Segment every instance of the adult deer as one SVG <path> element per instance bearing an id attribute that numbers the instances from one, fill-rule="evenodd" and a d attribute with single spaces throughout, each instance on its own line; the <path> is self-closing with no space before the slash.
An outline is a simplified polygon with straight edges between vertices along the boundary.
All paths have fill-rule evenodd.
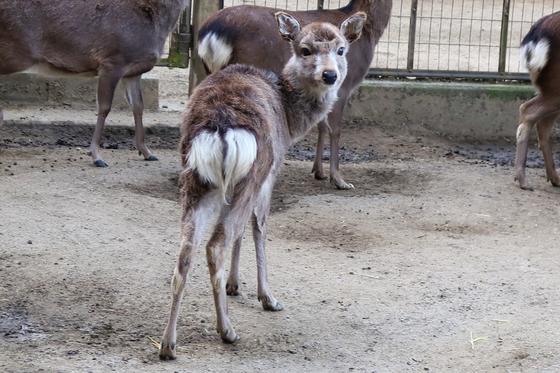
<path id="1" fill-rule="evenodd" d="M 181 12 L 186 6 L 188 0 L 99 0 L 95 1 L 51 0 L 16 1 L 0 0 L 0 74 L 9 74 L 31 69 L 46 73 L 61 73 L 90 74 L 98 76 L 97 98 L 98 108 L 97 122 L 89 150 L 95 165 L 99 167 L 109 166 L 100 155 L 99 146 L 106 119 L 111 109 L 115 89 L 118 82 L 123 79 L 126 85 L 126 94 L 134 115 L 136 147 L 146 160 L 153 161 L 158 160 L 145 144 L 142 119 L 143 103 L 140 83 L 141 75 L 152 69 L 160 56 L 166 39 L 176 23 Z M 2 111 L 0 107 L 0 122 L 2 118 Z"/>
<path id="2" fill-rule="evenodd" d="M 530 133 L 532 129 L 536 124 L 539 144 L 544 157 L 547 180 L 555 186 L 560 186 L 560 180 L 555 167 L 550 139 L 555 120 L 560 116 L 560 11 L 538 20 L 532 27 L 521 43 L 521 58 L 529 71 L 532 83 L 538 91 L 538 95 L 520 106 L 520 123 L 517 130 L 517 145 L 515 165 L 515 179 L 522 189 L 533 189 L 527 184 L 525 171 Z"/>
<path id="3" fill-rule="evenodd" d="M 230 64 L 240 63 L 252 65 L 279 73 L 291 56 L 289 46 L 284 43 L 273 25 L 274 13 L 278 10 L 264 7 L 243 5 L 223 9 L 208 19 L 200 29 L 198 53 L 202 59 L 209 73 L 217 71 Z M 319 133 L 315 160 L 313 170 L 316 179 L 325 179 L 322 162 L 325 136 L 328 129 L 330 136 L 330 182 L 339 189 L 352 189 L 353 185 L 344 181 L 339 170 L 339 145 L 343 112 L 351 94 L 364 78 L 372 62 L 374 49 L 388 24 L 392 6 L 392 0 L 352 0 L 347 6 L 334 10 L 320 10 L 292 12 L 290 13 L 303 24 L 320 21 L 340 25 L 349 15 L 359 11 L 365 12 L 368 18 L 361 38 L 353 47 L 347 56 L 349 68 L 347 77 L 339 91 L 339 99 L 328 117 L 328 121 L 322 121 L 319 125 Z"/>
<path id="4" fill-rule="evenodd" d="M 288 147 L 303 136 L 331 110 L 337 99 L 337 93 L 347 73 L 347 53 L 350 43 L 359 38 L 366 18 L 365 13 L 356 13 L 343 21 L 340 29 L 328 23 L 311 23 L 302 28 L 295 18 L 283 11 L 275 14 L 281 36 L 290 41 L 293 53 L 280 75 L 246 65 L 233 65 L 210 76 L 197 87 L 189 101 L 181 128 L 182 136 L 180 148 L 183 170 L 180 180 L 183 212 L 181 250 L 172 281 L 173 299 L 168 323 L 162 339 L 160 354 L 161 359 L 174 359 L 176 355 L 176 327 L 180 303 L 188 273 L 191 268 L 193 252 L 201 246 L 206 231 L 211 233 L 206 250 L 217 316 L 217 329 L 225 343 L 234 343 L 239 339 L 228 318 L 226 300 L 226 285 L 224 275 L 224 258 L 226 249 L 234 245 L 240 246 L 245 225 L 251 218 L 258 262 L 258 297 L 265 310 L 276 311 L 282 310 L 284 306 L 273 296 L 268 284 L 264 250 L 267 218 L 269 214 L 272 189 Z"/>

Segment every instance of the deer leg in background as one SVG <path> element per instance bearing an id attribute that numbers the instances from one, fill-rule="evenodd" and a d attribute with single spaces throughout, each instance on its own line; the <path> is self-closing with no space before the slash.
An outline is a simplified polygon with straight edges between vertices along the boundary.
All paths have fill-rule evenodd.
<path id="1" fill-rule="evenodd" d="M 107 117 L 111 109 L 113 99 L 116 86 L 122 75 L 113 71 L 105 71 L 101 70 L 99 73 L 99 77 L 97 91 L 97 98 L 98 108 L 97 121 L 92 141 L 89 148 L 89 153 L 93 160 L 95 166 L 100 167 L 108 167 L 108 164 L 100 157 L 99 149 L 101 138 Z"/>
<path id="2" fill-rule="evenodd" d="M 539 141 L 539 145 L 541 150 L 543 154 L 545 164 L 547 180 L 551 182 L 553 186 L 560 187 L 560 179 L 558 175 L 555 167 L 553 154 L 551 146 L 551 135 L 554 123 L 558 115 L 552 115 L 542 120 L 537 123 L 537 130 Z"/>
<path id="3" fill-rule="evenodd" d="M 328 123 L 330 131 L 330 181 L 336 188 L 344 190 L 354 189 L 353 185 L 344 181 L 339 170 L 339 153 L 340 147 L 339 145 L 342 123 L 343 112 L 348 99 L 348 95 L 341 92 L 339 92 L 339 96 L 340 96 L 328 118 Z"/>
<path id="4" fill-rule="evenodd" d="M 551 101 L 546 99 L 539 95 L 520 106 L 520 123 L 517 130 L 517 140 L 515 166 L 515 180 L 518 182 L 521 189 L 533 190 L 527 183 L 525 170 L 531 129 L 535 126 L 536 123 L 548 117 L 557 115 L 560 104 L 560 98 Z"/>
<path id="5" fill-rule="evenodd" d="M 144 156 L 144 159 L 148 161 L 157 161 L 158 159 L 149 149 L 145 144 L 145 133 L 143 125 L 143 113 L 144 109 L 141 85 L 141 75 L 123 79 L 126 87 L 126 97 L 128 102 L 131 107 L 133 113 L 135 125 L 135 144 L 139 154 Z"/>
<path id="6" fill-rule="evenodd" d="M 324 174 L 322 160 L 323 160 L 324 146 L 325 135 L 326 135 L 328 131 L 328 127 L 325 119 L 318 124 L 318 139 L 317 143 L 316 154 L 312 171 L 316 180 L 323 180 L 327 178 Z"/>

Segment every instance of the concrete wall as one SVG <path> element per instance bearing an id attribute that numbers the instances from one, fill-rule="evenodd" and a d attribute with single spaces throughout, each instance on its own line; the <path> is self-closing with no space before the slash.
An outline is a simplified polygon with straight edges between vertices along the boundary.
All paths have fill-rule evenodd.
<path id="1" fill-rule="evenodd" d="M 51 77 L 45 77 L 32 74 L 22 73 L 6 76 L 0 76 L 0 103 L 6 106 L 15 104 L 55 106 L 64 105 L 76 108 L 83 108 L 96 109 L 96 89 L 97 79 L 90 77 L 71 76 Z M 159 110 L 159 84 L 157 79 L 142 79 L 143 97 L 146 110 Z M 114 109 L 127 109 L 128 105 L 125 99 L 123 85 L 119 82 L 113 105 Z"/>
<path id="2" fill-rule="evenodd" d="M 368 119 L 382 126 L 405 126 L 412 132 L 428 131 L 435 134 L 455 139 L 468 140 L 492 140 L 515 137 L 519 114 L 519 105 L 534 96 L 535 92 L 532 86 L 515 84 L 509 85 L 499 84 L 398 81 L 368 81 L 363 84 L 352 98 L 346 114 L 348 119 Z"/>

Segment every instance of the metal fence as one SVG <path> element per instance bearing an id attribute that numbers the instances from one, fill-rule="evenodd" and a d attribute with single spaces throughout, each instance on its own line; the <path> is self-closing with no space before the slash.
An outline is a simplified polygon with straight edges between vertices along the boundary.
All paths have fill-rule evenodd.
<path id="1" fill-rule="evenodd" d="M 521 40 L 533 23 L 544 15 L 560 10 L 560 0 L 394 0 L 392 16 L 389 25 L 376 50 L 371 72 L 377 75 L 410 75 L 421 76 L 526 79 L 527 75 L 519 62 L 518 51 Z M 326 10 L 345 6 L 349 1 L 329 0 L 224 0 L 224 6 L 251 4 L 291 10 L 304 10 L 315 9 L 321 4 Z"/>

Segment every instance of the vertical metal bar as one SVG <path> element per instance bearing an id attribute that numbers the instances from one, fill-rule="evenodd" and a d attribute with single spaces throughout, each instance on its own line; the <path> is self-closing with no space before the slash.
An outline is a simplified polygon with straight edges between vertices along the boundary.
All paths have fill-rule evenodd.
<path id="1" fill-rule="evenodd" d="M 223 4 L 223 0 L 193 0 L 192 5 L 192 15 L 193 22 L 192 27 L 193 41 L 192 45 L 191 64 L 189 80 L 189 95 L 198 84 L 206 75 L 204 65 L 197 52 L 198 42 L 198 33 L 202 25 L 208 17 L 222 8 Z"/>
<path id="2" fill-rule="evenodd" d="M 407 70 L 412 71 L 414 67 L 415 43 L 416 36 L 416 32 L 417 10 L 418 0 L 411 0 L 411 11 L 409 27 L 408 53 L 407 62 Z"/>
<path id="3" fill-rule="evenodd" d="M 498 72 L 502 74 L 505 73 L 507 48 L 508 38 L 509 18 L 510 12 L 510 0 L 503 0 L 503 5 L 501 27 L 500 44 L 499 55 Z"/>
<path id="4" fill-rule="evenodd" d="M 324 9 L 324 0 L 318 0 L 317 3 L 317 9 L 321 10 Z"/>

